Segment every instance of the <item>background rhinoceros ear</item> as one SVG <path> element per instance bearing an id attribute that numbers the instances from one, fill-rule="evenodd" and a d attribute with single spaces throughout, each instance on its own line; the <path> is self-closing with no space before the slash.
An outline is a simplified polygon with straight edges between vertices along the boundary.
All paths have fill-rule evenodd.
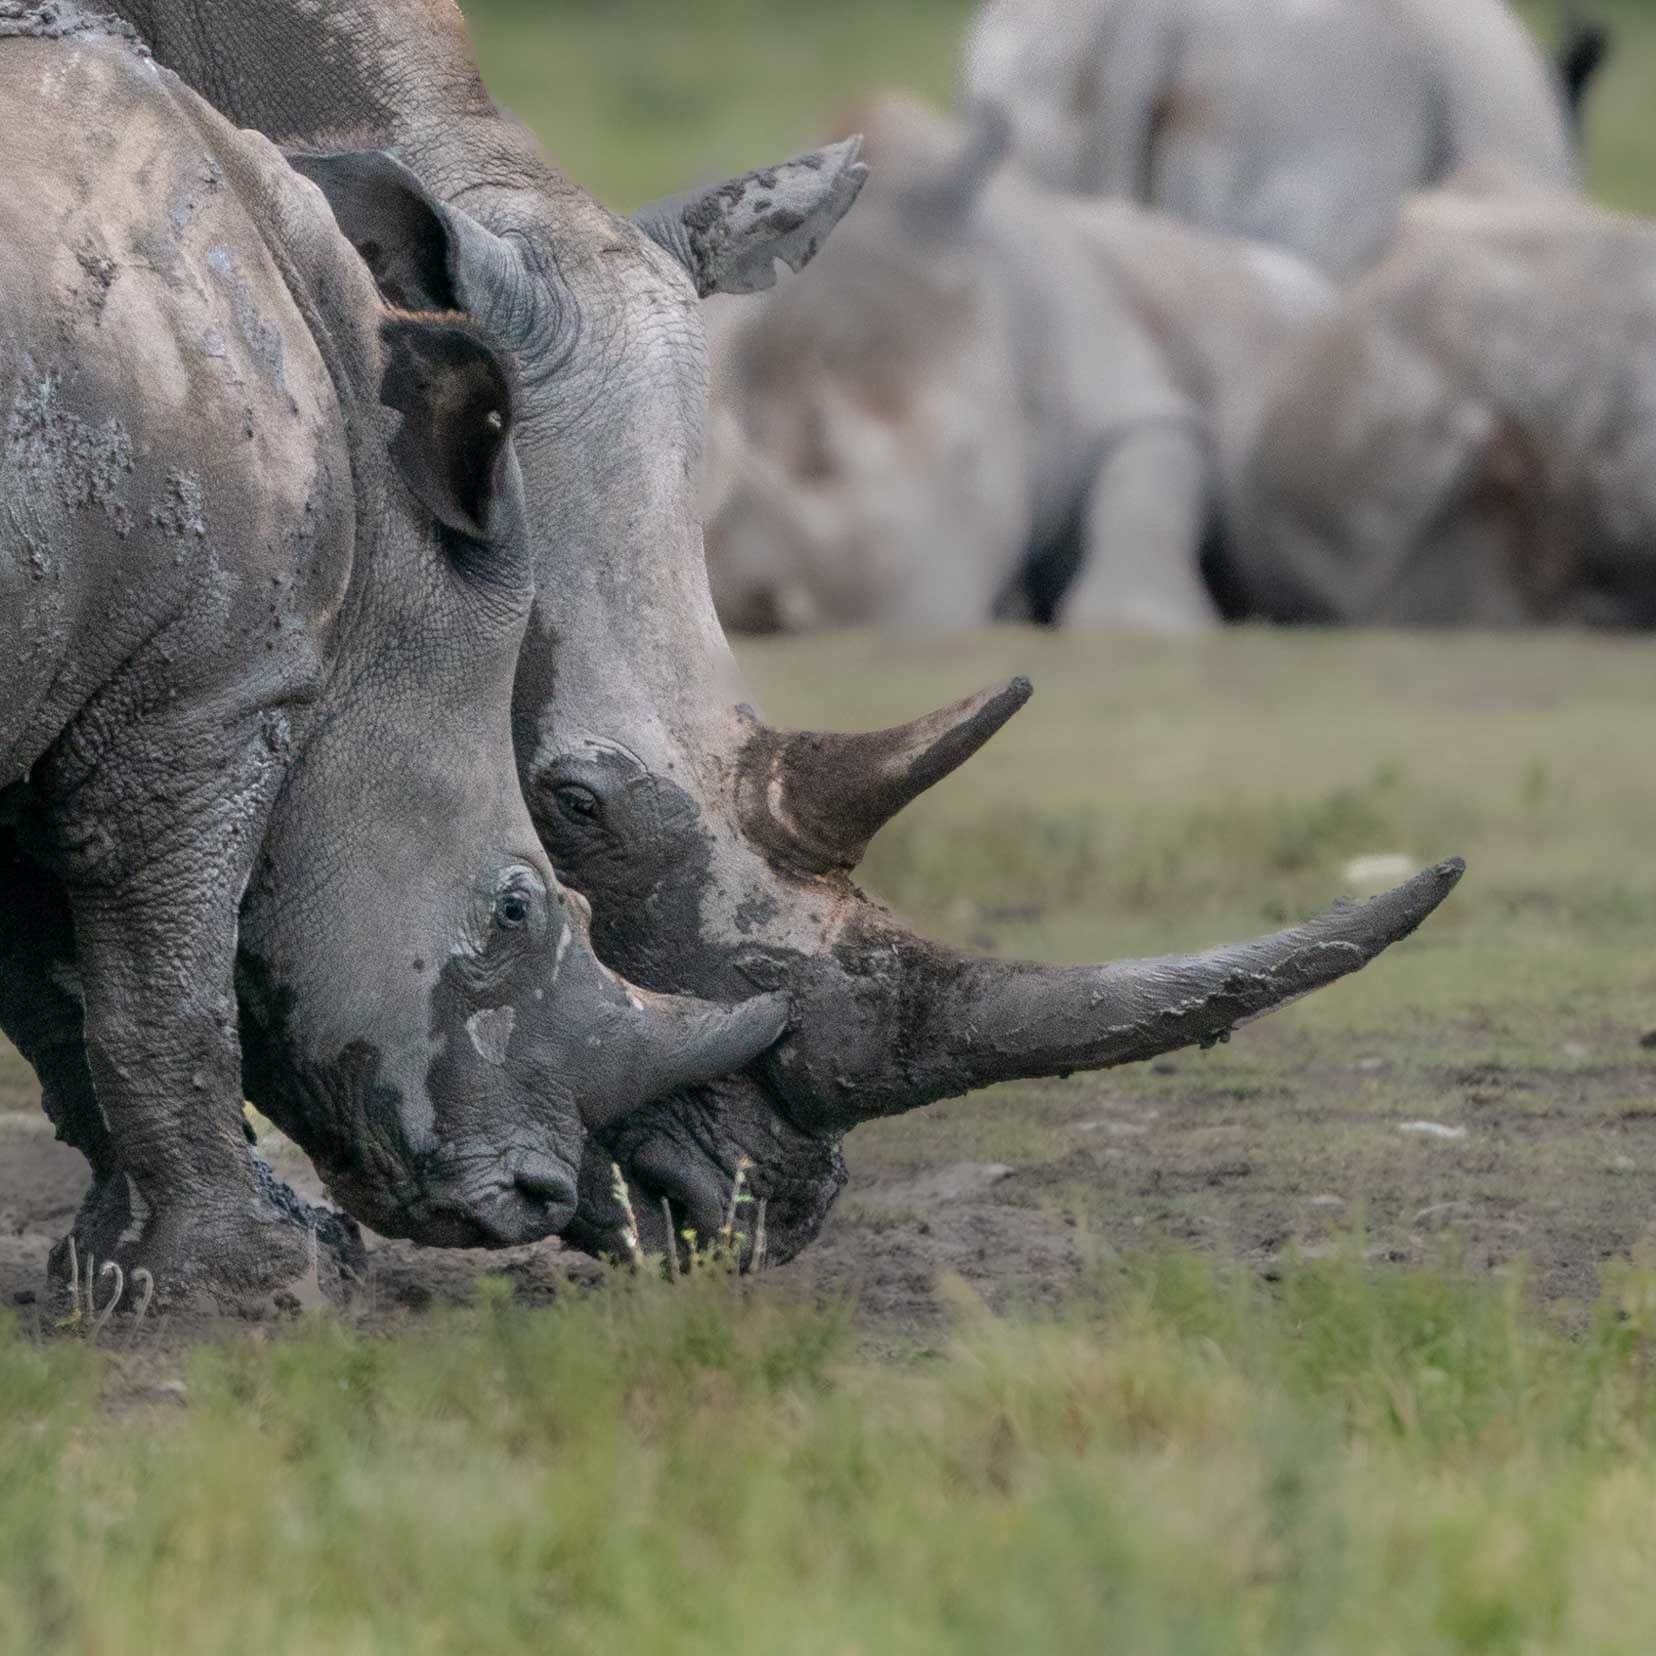
<path id="1" fill-rule="evenodd" d="M 855 137 L 772 168 L 765 168 L 708 189 L 673 197 L 639 210 L 633 222 L 684 265 L 704 298 L 714 293 L 747 294 L 770 288 L 776 280 L 775 261 L 780 260 L 797 272 L 814 257 L 833 228 L 853 205 L 868 173 L 859 158 L 863 139 Z"/>
<path id="2" fill-rule="evenodd" d="M 320 187 L 340 228 L 369 267 L 382 294 L 390 304 L 412 311 L 461 311 L 486 316 L 491 283 L 514 258 L 507 245 L 466 214 L 436 201 L 412 171 L 387 153 L 366 151 L 323 154 L 288 152 L 287 159 L 294 169 Z"/>
<path id="3" fill-rule="evenodd" d="M 380 331 L 386 354 L 379 401 L 404 415 L 401 428 L 391 446 L 391 453 L 409 489 L 443 525 L 474 542 L 496 541 L 509 513 L 514 388 L 510 370 L 502 354 L 478 331 L 458 320 L 395 315 L 384 320 Z"/>

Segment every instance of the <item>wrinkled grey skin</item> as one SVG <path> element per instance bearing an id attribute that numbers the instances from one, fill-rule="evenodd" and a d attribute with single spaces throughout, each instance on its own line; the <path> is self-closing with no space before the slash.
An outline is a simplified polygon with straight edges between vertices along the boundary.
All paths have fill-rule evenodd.
<path id="1" fill-rule="evenodd" d="M 515 352 L 522 382 L 517 435 L 537 571 L 536 608 L 519 662 L 513 723 L 519 770 L 537 829 L 562 874 L 594 903 L 594 941 L 603 959 L 657 990 L 699 985 L 711 997 L 784 989 L 794 1009 L 788 1037 L 758 1065 L 630 1116 L 597 1139 L 582 1170 L 582 1209 L 566 1235 L 589 1250 L 617 1250 L 620 1216 L 609 1191 L 612 1154 L 632 1179 L 649 1246 L 666 1242 L 665 1214 L 706 1234 L 719 1225 L 738 1157 L 752 1159 L 754 1190 L 767 1205 L 772 1258 L 788 1257 L 816 1234 L 844 1178 L 838 1144 L 852 1125 L 1003 1079 L 1123 1062 L 1224 1034 L 1235 1022 L 1356 969 L 1430 913 L 1459 875 L 1448 865 L 1379 903 L 1244 949 L 1139 968 L 1050 968 L 967 961 L 912 935 L 854 889 L 849 874 L 878 825 L 968 757 L 1024 703 L 1029 687 L 1016 683 L 903 730 L 866 737 L 791 735 L 766 728 L 750 710 L 708 592 L 699 516 L 708 363 L 697 299 L 732 271 L 741 287 L 765 274 L 765 246 L 802 258 L 828 233 L 861 183 L 854 148 L 840 147 L 642 216 L 646 231 L 613 217 L 551 168 L 525 132 L 495 111 L 481 85 L 459 13 L 448 0 L 385 0 L 317 7 L 300 0 L 129 0 L 129 13 L 157 50 L 240 121 L 289 140 L 344 126 L 399 155 L 429 188 L 498 237 L 496 279 L 465 294 L 468 307 Z M 759 203 L 787 184 L 784 216 Z"/>
<path id="2" fill-rule="evenodd" d="M 96 1182 L 73 1228 L 79 1256 L 149 1270 L 162 1296 L 255 1300 L 307 1271 L 308 1241 L 257 1178 L 242 1130 L 243 1062 L 258 1099 L 307 1148 L 350 1211 L 381 1229 L 444 1244 L 513 1243 L 545 1236 L 570 1220 L 586 1133 L 644 1099 L 745 1062 L 778 1034 L 785 1010 L 773 1000 L 733 1013 L 639 995 L 596 962 L 579 900 L 562 893 L 536 836 L 511 765 L 510 688 L 532 596 L 509 367 L 463 318 L 389 316 L 324 201 L 262 137 L 237 132 L 173 78 L 120 42 L 97 36 L 9 7 L 0 13 L 0 148 L 9 163 L 0 230 L 0 661 L 7 663 L 0 712 L 0 1022 L 39 1070 L 49 1114 L 92 1163 Z"/>
<path id="3" fill-rule="evenodd" d="M 943 629 L 980 625 L 999 615 L 1187 633 L 1218 620 L 1200 568 L 1227 469 L 1247 443 L 1270 386 L 1275 353 L 1336 305 L 1335 288 L 1288 253 L 1207 233 L 1132 205 L 1058 197 L 997 166 L 1003 149 L 993 124 L 964 129 L 905 99 L 885 98 L 856 112 L 873 176 L 857 210 L 814 266 L 761 304 L 726 304 L 713 342 L 716 367 L 707 524 L 708 571 L 721 619 L 738 632 L 862 624 Z"/>
<path id="4" fill-rule="evenodd" d="M 962 76 L 963 97 L 1002 108 L 1012 119 L 1017 159 L 1034 176 L 1061 190 L 1131 199 L 1219 231 L 1289 248 L 1342 281 L 1368 268 L 1388 246 L 1402 200 L 1469 164 L 1498 164 L 1538 186 L 1567 189 L 1577 181 L 1564 89 L 1505 0 L 987 0 L 970 30 Z"/>
<path id="5" fill-rule="evenodd" d="M 1466 185 L 1410 202 L 1393 253 L 1287 355 L 1232 502 L 1232 566 L 1249 607 L 1276 619 L 1385 625 L 1512 625 L 1560 623 L 1649 628 L 1656 620 L 1656 227 L 1602 211 L 1574 197 L 1517 192 L 1504 180 L 1488 192 Z"/>

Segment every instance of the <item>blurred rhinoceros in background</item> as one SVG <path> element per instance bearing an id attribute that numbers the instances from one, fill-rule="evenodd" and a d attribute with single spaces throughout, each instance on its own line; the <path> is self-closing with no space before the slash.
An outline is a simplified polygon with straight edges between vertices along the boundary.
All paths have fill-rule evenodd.
<path id="1" fill-rule="evenodd" d="M 1286 355 L 1231 499 L 1227 568 L 1249 610 L 1282 620 L 1382 624 L 1512 624 L 1558 622 L 1646 628 L 1656 623 L 1656 225 L 1609 213 L 1570 195 L 1523 192 L 1473 179 L 1408 203 L 1394 252 Z"/>
<path id="2" fill-rule="evenodd" d="M 1402 200 L 1470 164 L 1498 163 L 1536 185 L 1566 190 L 1576 182 L 1576 161 L 1565 97 L 1580 100 L 1603 52 L 1604 33 L 1576 16 L 1556 74 L 1505 0 L 987 0 L 970 31 L 962 79 L 964 97 L 1002 110 L 1011 121 L 1016 159 L 1031 174 L 1059 190 L 1130 199 L 1228 233 L 1290 248 L 1342 281 L 1367 268 L 1388 246 Z"/>
<path id="3" fill-rule="evenodd" d="M 1218 619 L 1200 568 L 1228 471 L 1248 448 L 1282 345 L 1334 310 L 1338 296 L 1327 280 L 1282 251 L 1210 234 L 1132 205 L 1056 197 L 1000 165 L 1005 131 L 989 120 L 969 130 L 895 96 L 857 111 L 874 174 L 860 204 L 814 267 L 763 302 L 724 310 L 714 331 L 715 421 L 710 442 L 708 564 L 715 600 L 726 625 L 750 632 L 867 623 L 899 627 L 966 628 L 1002 615 L 1185 631 Z"/>

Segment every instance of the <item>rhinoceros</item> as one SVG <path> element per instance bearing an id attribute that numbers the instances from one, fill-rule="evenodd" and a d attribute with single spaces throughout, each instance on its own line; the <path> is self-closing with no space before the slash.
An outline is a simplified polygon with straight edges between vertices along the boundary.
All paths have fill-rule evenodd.
<path id="1" fill-rule="evenodd" d="M 1371 265 L 1388 246 L 1402 200 L 1470 164 L 1499 164 L 1537 185 L 1565 189 L 1576 184 L 1577 163 L 1563 89 L 1506 0 L 987 0 L 970 29 L 961 80 L 965 98 L 994 105 L 1010 117 L 1019 164 L 1057 189 L 1136 200 L 1223 232 L 1287 247 L 1344 281 Z M 1580 100 L 1597 59 L 1584 46 L 1602 38 L 1583 21 L 1565 51 L 1572 98 Z"/>
<path id="2" fill-rule="evenodd" d="M 999 615 L 1188 632 L 1219 618 L 1201 568 L 1224 485 L 1268 396 L 1276 353 L 1337 305 L 1334 285 L 1284 251 L 1213 234 L 1133 204 L 1057 196 L 998 166 L 1005 129 L 988 120 L 964 129 L 904 97 L 886 97 L 857 111 L 874 177 L 854 213 L 811 269 L 760 303 L 726 301 L 715 343 L 714 421 L 709 449 L 707 564 L 718 613 L 733 630 L 773 631 L 860 624 L 943 629 L 980 625 Z"/>
<path id="3" fill-rule="evenodd" d="M 1468 179 L 1408 203 L 1394 252 L 1286 353 L 1232 497 L 1226 563 L 1248 608 L 1269 618 L 1358 624 L 1505 625 L 1551 622 L 1649 628 L 1656 617 L 1656 226 L 1561 196 Z"/>
<path id="4" fill-rule="evenodd" d="M 534 589 L 514 433 L 518 395 L 509 362 L 465 316 L 387 310 L 323 199 L 263 137 L 237 132 L 168 73 L 57 7 L 0 12 L 0 138 L 8 180 L 0 206 L 0 824 L 0 1021 L 39 1070 L 49 1114 L 92 1164 L 95 1182 L 71 1232 L 80 1257 L 148 1271 L 163 1294 L 239 1299 L 281 1288 L 309 1268 L 307 1238 L 258 1182 L 243 1134 L 243 1081 L 309 1151 L 351 1212 L 382 1230 L 446 1244 L 520 1243 L 558 1230 L 572 1218 L 586 1133 L 649 1097 L 745 1063 L 779 1033 L 787 1009 L 772 996 L 730 1012 L 634 991 L 593 956 L 582 901 L 563 892 L 536 837 L 511 758 L 510 689 Z M 425 210 L 397 175 L 341 156 L 303 163 L 394 213 Z M 469 269 L 464 220 L 429 221 L 426 255 Z"/>
<path id="5" fill-rule="evenodd" d="M 769 1204 L 770 1257 L 781 1261 L 814 1238 L 845 1179 L 839 1144 L 851 1126 L 1001 1080 L 1105 1066 L 1220 1037 L 1236 1023 L 1351 972 L 1422 922 L 1458 880 L 1459 864 L 1443 864 L 1381 899 L 1246 945 L 1176 960 L 1067 968 L 967 959 L 915 936 L 854 888 L 850 875 L 879 826 L 971 757 L 1028 699 L 1026 682 L 997 687 L 902 728 L 855 736 L 775 730 L 750 707 L 708 594 L 699 511 L 708 368 L 698 297 L 763 288 L 779 260 L 802 265 L 852 203 L 863 175 L 853 142 L 619 219 L 567 182 L 527 133 L 490 103 L 453 0 L 126 0 L 123 9 L 161 56 L 243 123 L 297 142 L 343 127 L 403 158 L 446 214 L 462 204 L 493 267 L 472 266 L 461 297 L 516 355 L 521 383 L 516 427 L 537 575 L 536 606 L 518 662 L 513 721 L 518 769 L 536 826 L 561 875 L 595 904 L 593 940 L 605 961 L 657 990 L 788 991 L 793 1012 L 787 1037 L 759 1063 L 634 1114 L 594 1136 L 581 1176 L 582 1208 L 565 1236 L 594 1252 L 617 1250 L 623 1221 L 610 1189 L 613 1156 L 640 1195 L 647 1245 L 662 1248 L 680 1224 L 707 1233 L 720 1225 L 738 1160 L 750 1160 L 753 1193 Z M 398 253 L 398 224 L 360 215 L 355 236 L 386 281 L 411 299 L 435 273 Z"/>

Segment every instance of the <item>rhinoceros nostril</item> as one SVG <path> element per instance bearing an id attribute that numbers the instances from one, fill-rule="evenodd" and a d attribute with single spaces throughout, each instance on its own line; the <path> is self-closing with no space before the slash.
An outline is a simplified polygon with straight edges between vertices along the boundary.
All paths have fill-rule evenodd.
<path id="1" fill-rule="evenodd" d="M 532 1168 L 521 1169 L 514 1176 L 515 1189 L 530 1202 L 546 1208 L 566 1208 L 573 1212 L 578 1203 L 578 1190 L 572 1176 L 553 1164 L 539 1164 Z"/>

